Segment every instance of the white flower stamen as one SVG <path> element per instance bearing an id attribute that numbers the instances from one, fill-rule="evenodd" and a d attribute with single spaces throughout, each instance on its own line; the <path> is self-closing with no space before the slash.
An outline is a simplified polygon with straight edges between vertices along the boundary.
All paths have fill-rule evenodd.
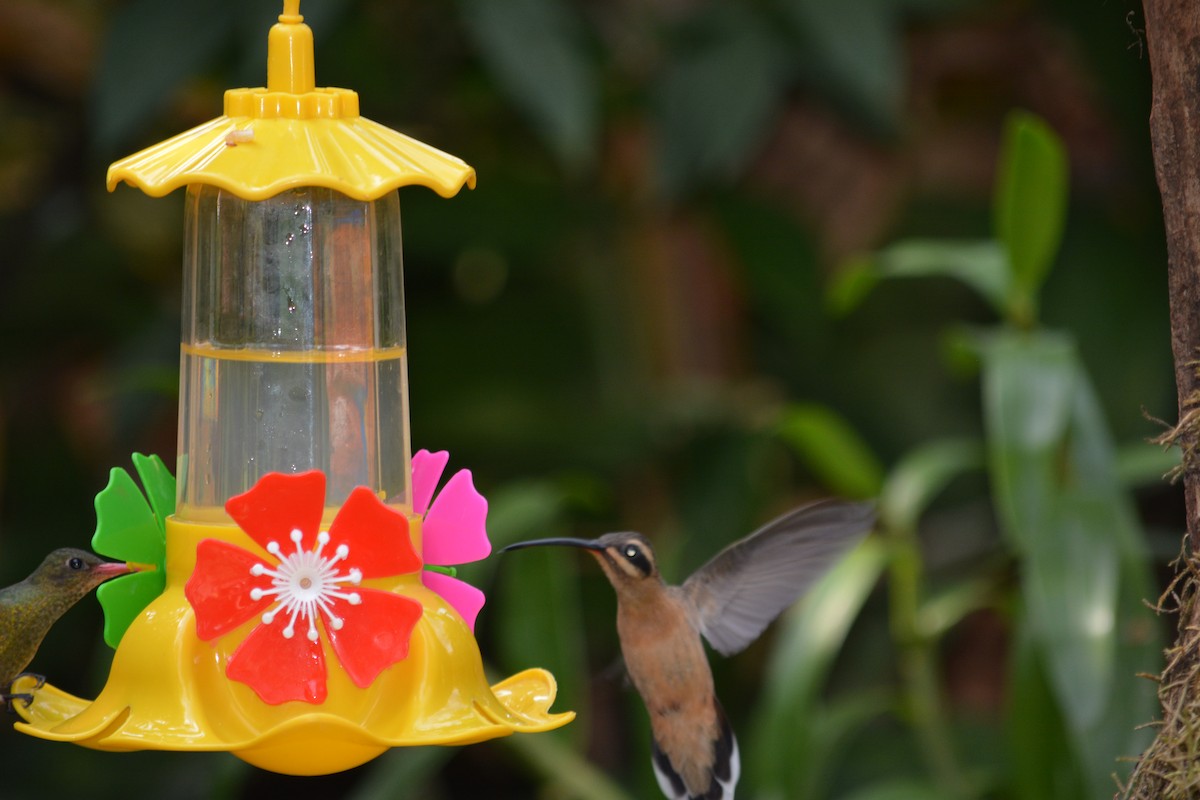
<path id="1" fill-rule="evenodd" d="M 275 602 L 261 617 L 263 624 L 271 625 L 281 610 L 289 618 L 281 633 L 288 640 L 295 636 L 298 619 L 306 629 L 305 636 L 314 643 L 319 637 L 316 621 L 318 614 L 324 615 L 329 631 L 341 630 L 345 621 L 333 611 L 337 600 L 356 606 L 363 601 L 359 592 L 345 591 L 347 583 L 356 587 L 364 577 L 360 569 L 351 567 L 343 572 L 337 565 L 349 558 L 350 548 L 344 543 L 337 546 L 332 556 L 326 557 L 321 554 L 331 538 L 326 530 L 318 533 L 315 546 L 310 552 L 302 549 L 303 532 L 294 528 L 289 536 L 295 547 L 294 552 L 285 556 L 278 542 L 270 540 L 266 549 L 278 558 L 280 563 L 275 569 L 258 562 L 251 567 L 250 573 L 256 577 L 267 576 L 271 578 L 271 587 L 255 587 L 250 590 L 250 599 L 257 602 L 266 597 L 275 597 Z"/>

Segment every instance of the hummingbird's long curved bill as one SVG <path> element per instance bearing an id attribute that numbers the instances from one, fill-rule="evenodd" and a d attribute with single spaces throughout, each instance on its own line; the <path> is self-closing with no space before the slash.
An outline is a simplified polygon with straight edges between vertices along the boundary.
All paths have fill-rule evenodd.
<path id="1" fill-rule="evenodd" d="M 499 552 L 504 552 L 536 546 L 568 546 L 603 552 L 604 548 L 598 540 L 589 540 L 565 537 L 548 538 L 518 542 L 505 547 Z"/>

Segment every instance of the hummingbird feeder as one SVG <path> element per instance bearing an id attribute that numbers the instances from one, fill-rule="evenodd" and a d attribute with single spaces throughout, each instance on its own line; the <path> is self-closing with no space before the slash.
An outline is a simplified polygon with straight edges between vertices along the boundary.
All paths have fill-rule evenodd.
<path id="1" fill-rule="evenodd" d="M 113 752 L 145 749 L 229 751 L 259 768 L 311 776 L 349 769 L 395 746 L 471 743 L 516 732 L 539 732 L 565 725 L 574 714 L 549 712 L 557 688 L 549 672 L 533 668 L 489 686 L 472 629 L 484 595 L 453 576 L 452 565 L 487 557 L 486 504 L 462 469 L 436 491 L 448 455 L 421 451 L 410 457 L 399 187 L 419 183 L 448 198 L 475 182 L 474 170 L 456 158 L 360 116 L 355 91 L 315 87 L 312 32 L 299 13 L 299 0 L 289 0 L 269 34 L 267 86 L 226 91 L 222 116 L 110 165 L 108 189 L 124 181 L 156 197 L 186 186 L 178 458 L 174 477 L 158 457 L 133 456 L 142 488 L 120 467 L 98 497 L 94 550 L 148 567 L 108 582 L 97 591 L 105 613 L 105 639 L 115 650 L 107 684 L 92 702 L 23 678 L 12 689 L 34 696 L 16 727 L 29 735 Z"/>

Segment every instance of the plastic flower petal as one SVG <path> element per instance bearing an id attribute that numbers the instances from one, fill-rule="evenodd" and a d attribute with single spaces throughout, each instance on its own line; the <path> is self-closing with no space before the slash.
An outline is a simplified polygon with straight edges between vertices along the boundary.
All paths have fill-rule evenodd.
<path id="1" fill-rule="evenodd" d="M 226 676 L 249 685 L 266 704 L 298 700 L 319 705 L 327 698 L 327 670 L 321 630 L 353 684 L 366 689 L 387 667 L 407 658 L 409 639 L 424 610 L 418 601 L 392 592 L 361 586 L 362 580 L 418 572 L 422 563 L 412 546 L 406 517 L 384 505 L 368 488 L 360 487 L 351 492 L 327 531 L 320 530 L 325 494 L 325 474 L 314 471 L 295 475 L 267 474 L 250 490 L 227 501 L 225 509 L 248 537 L 273 557 L 268 558 L 225 541 L 203 540 L 196 547 L 196 566 L 184 592 L 195 612 L 197 637 L 208 642 L 231 633 L 255 618 L 259 619 L 229 658 Z"/>
<path id="2" fill-rule="evenodd" d="M 265 703 L 276 705 L 292 700 L 300 700 L 315 704 L 323 703 L 327 696 L 326 678 L 327 674 L 323 649 L 319 641 L 312 641 L 304 636 L 287 638 L 279 636 L 266 625 L 258 625 L 238 648 L 227 669 L 228 678 L 250 685 Z"/>
<path id="3" fill-rule="evenodd" d="M 473 633 L 478 614 L 485 603 L 485 595 L 481 590 L 457 578 L 436 572 L 428 571 L 422 574 L 422 581 L 425 586 L 438 594 L 454 607 Z"/>
<path id="4" fill-rule="evenodd" d="M 126 470 L 118 468 L 111 469 L 109 483 L 95 498 L 97 527 L 92 539 L 92 547 L 96 552 L 111 558 L 138 563 L 144 569 L 108 581 L 97 588 L 97 596 L 105 615 L 104 640 L 115 649 L 128 628 L 145 607 L 163 592 L 165 585 L 165 521 L 175 510 L 175 480 L 159 457 L 134 453 L 132 459 L 146 493 L 145 497 Z"/>
<path id="5" fill-rule="evenodd" d="M 487 501 L 475 488 L 470 471 L 463 469 L 453 475 L 434 500 L 425 516 L 422 529 L 424 533 L 423 551 L 426 562 L 441 566 L 474 562 L 490 556 L 491 547 L 486 530 Z"/>
<path id="6" fill-rule="evenodd" d="M 470 470 L 463 469 L 454 474 L 434 499 L 434 491 L 448 461 L 448 452 L 420 450 L 412 458 L 413 507 L 416 514 L 423 515 L 422 536 L 423 555 L 427 563 L 438 566 L 449 566 L 476 561 L 487 557 L 492 550 L 486 531 L 487 501 L 474 487 Z M 422 573 L 422 582 L 450 603 L 473 631 L 476 618 L 485 601 L 483 592 L 450 575 L 427 571 Z"/>
<path id="7" fill-rule="evenodd" d="M 353 682 L 362 689 L 368 687 L 381 672 L 392 664 L 407 658 L 409 647 L 409 634 L 423 613 L 422 605 L 394 593 L 363 588 L 361 604 L 347 606 L 342 613 L 345 624 L 335 629 L 327 628 L 329 639 L 343 667 Z"/>
<path id="8" fill-rule="evenodd" d="M 418 515 L 424 515 L 429 506 L 439 480 L 449 459 L 448 451 L 439 451 L 435 453 L 422 449 L 412 456 L 411 463 L 413 503 L 414 512 Z"/>
<path id="9" fill-rule="evenodd" d="M 211 539 L 201 541 L 196 548 L 196 573 L 203 575 L 203 580 L 188 581 L 186 595 L 196 613 L 197 636 L 204 641 L 210 641 L 232 631 L 256 615 L 266 610 L 273 603 L 273 598 L 265 596 L 254 597 L 254 589 L 262 585 L 261 579 L 252 572 L 262 560 L 256 555 L 229 543 Z"/>

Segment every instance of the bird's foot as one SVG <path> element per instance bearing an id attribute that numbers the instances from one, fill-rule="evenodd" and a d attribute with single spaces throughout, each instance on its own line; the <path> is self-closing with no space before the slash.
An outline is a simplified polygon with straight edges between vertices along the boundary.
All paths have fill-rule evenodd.
<path id="1" fill-rule="evenodd" d="M 15 702 L 19 701 L 24 703 L 24 707 L 28 708 L 33 704 L 34 696 L 29 693 L 17 693 L 15 694 L 6 694 L 0 695 L 0 700 L 3 700 L 5 710 L 10 714 L 16 714 Z"/>
<path id="2" fill-rule="evenodd" d="M 25 708 L 29 708 L 32 704 L 34 700 L 34 695 L 29 692 L 11 693 L 6 693 L 0 694 L 0 699 L 3 703 L 6 711 L 11 714 L 16 713 L 14 705 L 15 700 L 23 702 Z M 22 678 L 34 678 L 36 682 L 33 688 L 35 691 L 42 688 L 46 682 L 45 676 L 39 674 L 26 672 L 18 675 L 14 679 L 10 687 Z"/>

